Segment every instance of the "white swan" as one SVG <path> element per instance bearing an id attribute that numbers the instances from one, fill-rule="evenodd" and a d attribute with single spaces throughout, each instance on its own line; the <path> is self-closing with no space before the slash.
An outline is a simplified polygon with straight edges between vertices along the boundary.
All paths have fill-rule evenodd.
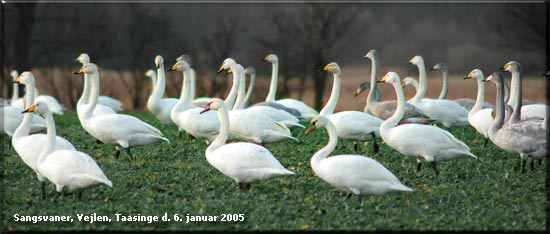
<path id="1" fill-rule="evenodd" d="M 501 68 L 500 70 L 512 73 L 512 76 L 510 98 L 507 104 L 513 107 L 514 111 L 511 116 L 511 121 L 519 121 L 521 116 L 521 119 L 536 118 L 544 119 L 549 108 L 547 105 L 541 104 L 534 104 L 522 106 L 522 67 L 518 62 L 514 61 L 510 61 Z M 515 111 L 517 107 L 521 108 L 521 111 Z M 519 105 L 516 103 L 519 102 Z"/>
<path id="2" fill-rule="evenodd" d="M 485 146 L 489 137 L 488 132 L 491 125 L 493 119 L 492 114 L 493 108 L 483 108 L 484 98 L 484 81 L 485 77 L 480 69 L 474 69 L 463 79 L 468 79 L 475 78 L 477 81 L 477 86 L 478 88 L 476 101 L 474 105 L 469 112 L 468 116 L 468 120 L 471 126 L 475 128 L 477 132 L 484 136 L 485 140 L 484 145 Z"/>
<path id="3" fill-rule="evenodd" d="M 333 85 L 330 98 L 324 108 L 321 110 L 320 115 L 326 116 L 336 127 L 338 136 L 343 139 L 348 139 L 360 142 L 364 142 L 370 139 L 373 139 L 373 135 L 380 137 L 379 128 L 383 121 L 380 119 L 360 111 L 345 111 L 334 113 L 334 110 L 337 104 L 340 95 L 341 71 L 339 66 L 336 62 L 331 62 L 322 69 L 324 70 L 333 73 Z M 375 152 L 377 151 L 377 145 L 373 144 Z M 354 147 L 357 148 L 357 143 Z M 374 139 L 373 142 L 377 142 Z"/>
<path id="4" fill-rule="evenodd" d="M 278 57 L 274 54 L 268 54 L 263 60 L 272 63 L 272 73 L 270 86 L 268 94 L 266 98 L 266 102 L 275 102 L 294 109 L 298 110 L 301 114 L 301 115 L 306 121 L 310 121 L 314 117 L 318 115 L 318 112 L 301 101 L 296 100 L 292 99 L 282 99 L 275 101 L 275 97 L 277 89 L 278 77 L 278 68 L 279 64 Z"/>
<path id="5" fill-rule="evenodd" d="M 410 100 L 408 102 L 421 110 L 427 116 L 440 122 L 447 127 L 462 127 L 469 126 L 468 119 L 468 111 L 453 101 L 436 99 L 423 99 L 427 88 L 427 83 L 426 70 L 422 56 L 416 55 L 408 63 L 416 65 L 419 71 L 419 78 L 420 86 L 415 96 Z"/>
<path id="6" fill-rule="evenodd" d="M 435 65 L 429 70 L 434 71 L 442 71 L 443 81 L 442 89 L 438 98 L 439 99 L 447 99 L 448 87 L 448 69 L 446 64 L 444 63 L 439 63 Z M 466 109 L 466 110 L 470 111 L 476 103 L 476 100 L 469 98 L 460 98 L 453 100 L 454 101 L 458 104 Z M 483 102 L 482 105 L 482 109 L 487 108 L 494 108 L 493 105 L 487 102 Z M 405 81 L 406 77 L 404 80 Z"/>
<path id="7" fill-rule="evenodd" d="M 133 159 L 130 148 L 147 145 L 162 141 L 170 142 L 162 134 L 159 130 L 135 117 L 121 114 L 115 114 L 95 116 L 92 113 L 96 106 L 99 93 L 100 82 L 98 72 L 98 67 L 92 63 L 87 63 L 76 73 L 80 74 L 85 73 L 90 75 L 87 78 L 91 79 L 92 89 L 90 99 L 90 103 L 84 108 L 82 122 L 84 129 L 91 135 L 105 144 L 116 146 L 116 151 L 115 158 L 119 156 L 120 152 L 119 148 L 125 148 L 131 159 Z"/>
<path id="8" fill-rule="evenodd" d="M 497 97 L 496 116 L 489 130 L 489 137 L 494 144 L 506 151 L 519 154 L 522 161 L 521 166 L 522 174 L 525 170 L 526 159 L 530 158 L 533 160 L 541 160 L 547 156 L 547 140 L 546 138 L 547 134 L 546 129 L 543 125 L 543 119 L 534 119 L 513 121 L 514 115 L 513 113 L 510 120 L 504 123 L 505 114 L 504 105 L 504 86 L 503 88 L 504 78 L 500 73 L 495 72 L 490 76 L 486 78 L 486 81 L 494 82 L 497 86 Z M 521 97 L 521 92 L 517 93 L 518 97 Z M 534 167 L 532 163 L 530 167 Z M 517 103 L 516 103 L 516 105 L 522 105 Z"/>
<path id="9" fill-rule="evenodd" d="M 215 99 L 208 103 L 206 107 L 202 112 L 206 112 L 210 110 L 218 110 L 219 120 L 221 124 L 220 134 L 215 139 L 208 147 L 205 154 L 207 160 L 212 166 L 225 175 L 234 180 L 239 184 L 239 188 L 248 188 L 251 183 L 260 182 L 273 178 L 286 175 L 293 175 L 294 173 L 284 168 L 270 152 L 265 148 L 256 144 L 243 142 L 225 144 L 229 133 L 230 120 L 227 108 L 223 101 L 219 99 Z"/>
<path id="10" fill-rule="evenodd" d="M 392 116 L 396 109 L 397 101 L 393 100 L 385 101 L 381 102 L 375 98 L 376 92 L 378 89 L 377 84 L 379 63 L 378 52 L 375 50 L 371 50 L 364 56 L 371 60 L 371 76 L 370 85 L 372 86 L 367 97 L 366 104 L 364 111 L 365 113 L 370 114 L 378 118 L 382 119 L 386 119 Z M 402 121 L 405 122 L 411 122 L 420 123 L 429 122 L 428 120 L 429 118 L 417 108 L 410 104 L 406 105 L 406 111 L 405 116 Z"/>
<path id="11" fill-rule="evenodd" d="M 47 138 L 46 134 L 37 134 L 29 135 L 31 127 L 32 121 L 34 115 L 30 113 L 25 113 L 22 122 L 15 131 L 12 138 L 12 144 L 14 149 L 26 165 L 30 167 L 36 174 L 41 184 L 41 197 L 45 199 L 45 177 L 38 171 L 37 166 L 38 158 L 45 148 L 47 142 Z M 35 82 L 33 74 L 29 72 L 23 72 L 14 82 L 24 84 L 28 93 L 26 96 L 26 103 L 32 106 L 35 102 L 34 97 Z M 56 137 L 55 151 L 63 149 L 68 150 L 76 150 L 72 144 L 66 140 L 60 137 Z M 39 102 L 46 105 L 48 103 Z"/>
<path id="12" fill-rule="evenodd" d="M 387 145 L 406 156 L 415 157 L 418 163 L 417 168 L 417 172 L 421 170 L 421 161 L 425 161 L 430 162 L 437 176 L 440 173 L 436 166 L 437 162 L 463 157 L 468 158 L 478 158 L 470 152 L 470 150 L 468 146 L 457 139 L 447 131 L 441 129 L 430 125 L 410 124 L 397 125 L 404 113 L 404 106 L 405 102 L 402 87 L 400 83 L 399 76 L 394 72 L 389 72 L 378 82 L 385 83 L 389 83 L 393 85 L 396 92 L 398 103 L 397 110 L 392 117 L 384 121 L 380 128 L 380 133 L 382 138 Z"/>
<path id="13" fill-rule="evenodd" d="M 196 96 L 196 71 L 191 67 L 192 65 L 192 61 L 190 56 L 185 54 L 180 56 L 175 59 L 175 62 L 182 60 L 184 60 L 189 65 L 190 69 L 190 85 L 189 96 L 192 104 L 195 106 L 199 107 L 204 108 L 208 102 L 213 99 L 210 97 L 203 97 L 195 98 Z"/>
<path id="14" fill-rule="evenodd" d="M 55 98 L 51 96 L 47 95 L 39 95 L 38 91 L 39 90 L 35 88 L 33 92 L 36 102 L 43 102 L 47 104 L 51 112 L 55 114 L 62 115 L 66 108 Z M 12 106 L 21 108 L 25 108 L 25 98 L 19 98 L 19 89 L 18 85 L 13 84 L 13 92 L 10 104 Z M 10 73 L 14 81 L 19 77 L 19 73 L 15 70 Z M 27 94 L 28 90 L 26 90 L 25 95 Z M 31 103 L 27 105 L 32 105 Z"/>
<path id="15" fill-rule="evenodd" d="M 67 187 L 71 190 L 78 190 L 78 199 L 80 199 L 82 190 L 102 184 L 112 187 L 112 183 L 105 175 L 94 160 L 88 154 L 72 149 L 57 149 L 57 144 L 55 124 L 52 114 L 45 103 L 38 103 L 27 109 L 26 112 L 32 112 L 43 115 L 46 119 L 48 127 L 46 143 L 36 163 L 37 168 L 39 173 L 56 185 L 57 194 L 56 199 L 60 196 L 63 188 Z"/>
<path id="16" fill-rule="evenodd" d="M 148 69 L 144 74 L 144 76 L 149 77 L 151 80 L 152 85 L 151 88 L 151 93 L 153 93 L 155 89 L 157 80 L 157 76 L 156 72 L 152 69 Z"/>
<path id="17" fill-rule="evenodd" d="M 118 100 L 108 96 L 99 96 L 98 99 L 98 107 L 99 105 L 103 106 L 108 107 L 115 111 L 115 112 L 122 111 L 122 102 Z M 84 53 L 81 53 L 75 60 L 82 64 L 83 65 L 87 63 L 90 63 L 90 59 L 88 54 Z M 94 115 L 96 114 L 94 111 Z M 104 112 L 100 112 L 98 113 L 102 113 Z M 100 109 L 102 109 L 101 106 Z"/>
<path id="18" fill-rule="evenodd" d="M 155 83 L 154 89 L 149 98 L 147 103 L 147 107 L 150 112 L 154 114 L 157 119 L 163 124 L 170 126 L 176 126 L 176 124 L 171 117 L 171 111 L 178 101 L 178 99 L 174 98 L 163 98 L 165 91 L 166 81 L 166 77 L 164 67 L 164 60 L 162 56 L 159 55 L 155 57 L 155 63 L 157 70 L 157 79 Z"/>
<path id="19" fill-rule="evenodd" d="M 245 70 L 245 75 L 251 76 L 250 77 L 250 82 L 246 93 L 245 100 L 245 105 L 246 107 L 250 106 L 251 98 L 252 95 L 255 87 L 256 81 L 256 71 L 254 67 L 250 66 L 248 66 Z"/>
<path id="20" fill-rule="evenodd" d="M 299 119 L 294 116 L 286 111 L 269 106 L 264 105 L 258 106 L 254 106 L 244 109 L 246 107 L 246 103 L 245 82 L 246 84 L 245 75 L 245 71 L 243 67 L 239 64 L 237 64 L 237 69 L 239 69 L 239 81 L 237 99 L 234 106 L 232 110 L 247 110 L 245 111 L 260 113 L 270 117 L 277 122 L 284 124 L 288 128 L 296 127 L 305 128 L 303 125 L 299 124 Z"/>
<path id="21" fill-rule="evenodd" d="M 329 119 L 322 115 L 319 115 L 312 120 L 310 127 L 306 130 L 306 134 L 318 128 L 326 128 L 329 138 L 328 144 L 313 155 L 311 159 L 311 166 L 315 175 L 331 185 L 341 190 L 348 192 L 348 198 L 351 193 L 357 195 L 383 195 L 389 192 L 410 192 L 414 190 L 402 184 L 397 177 L 377 161 L 369 157 L 358 155 L 340 155 L 328 156 L 336 147 L 338 140 L 336 127 Z"/>
<path id="22" fill-rule="evenodd" d="M 83 86 L 84 84 L 83 90 L 81 96 L 78 101 L 76 107 L 77 114 L 81 124 L 84 128 L 83 122 L 83 118 L 84 112 L 89 106 L 92 88 L 91 79 L 89 74 L 84 73 L 83 77 L 84 79 Z M 95 116 L 115 114 L 117 113 L 110 107 L 101 104 L 97 104 L 93 111 L 92 115 Z M 76 59 L 77 61 L 81 60 L 85 61 L 85 56 L 81 55 Z M 79 72 L 74 72 L 75 76 Z"/>
<path id="23" fill-rule="evenodd" d="M 231 120 L 230 129 L 230 134 L 236 138 L 247 141 L 253 141 L 260 144 L 271 143 L 277 142 L 290 139 L 297 141 L 299 141 L 292 136 L 289 129 L 283 124 L 276 121 L 267 115 L 259 112 L 239 109 L 244 107 L 244 83 L 240 91 L 241 95 L 238 96 L 239 101 L 235 103 L 237 107 L 228 114 Z M 229 70 L 233 72 L 235 85 L 232 85 L 238 90 L 241 82 L 244 78 L 244 69 L 237 64 L 233 59 L 229 58 L 225 59 L 218 72 L 225 70 Z M 228 105 L 226 98 L 226 105 Z M 233 87 L 231 91 L 233 93 Z"/>

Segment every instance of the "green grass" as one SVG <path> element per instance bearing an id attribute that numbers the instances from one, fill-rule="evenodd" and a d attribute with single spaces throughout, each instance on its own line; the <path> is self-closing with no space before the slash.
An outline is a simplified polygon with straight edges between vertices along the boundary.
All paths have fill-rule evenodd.
<path id="1" fill-rule="evenodd" d="M 3 192 L 2 216 L 3 230 L 240 230 L 467 230 L 543 230 L 545 226 L 545 164 L 522 175 L 519 171 L 519 157 L 500 150 L 490 142 L 486 148 L 473 139 L 481 139 L 472 128 L 451 130 L 453 134 L 470 146 L 479 159 L 475 160 L 461 159 L 439 163 L 441 175 L 436 177 L 429 165 L 425 164 L 421 173 L 415 174 L 416 162 L 413 158 L 406 158 L 382 143 L 380 150 L 374 157 L 398 177 L 402 182 L 416 191 L 409 193 L 395 193 L 384 196 L 363 197 L 363 207 L 357 197 L 344 201 L 345 194 L 312 175 L 309 163 L 311 155 L 328 142 L 325 130 L 317 130 L 306 136 L 300 128 L 292 131 L 302 143 L 286 142 L 266 146 L 285 167 L 296 172 L 296 176 L 288 176 L 253 185 L 249 191 L 239 190 L 234 182 L 209 165 L 204 156 L 206 145 L 201 141 L 178 140 L 176 131 L 161 125 L 151 114 L 141 113 L 134 115 L 162 130 L 172 142 L 132 149 L 137 161 L 131 163 L 124 151 L 118 161 L 114 161 L 114 146 L 98 145 L 81 127 L 75 113 L 69 112 L 62 116 L 56 116 L 58 134 L 70 140 L 78 149 L 91 155 L 114 184 L 113 188 L 102 186 L 84 191 L 82 201 L 78 201 L 72 192 L 66 191 L 59 201 L 53 202 L 54 186 L 48 182 L 46 200 L 39 199 L 39 184 L 35 174 L 22 161 L 13 150 L 7 150 L 8 142 L 4 141 L 2 184 Z M 245 222 L 158 222 L 150 224 L 143 222 L 114 222 L 115 213 L 126 215 L 161 215 L 165 214 L 200 215 L 245 214 Z M 27 222 L 14 222 L 13 214 L 26 215 L 72 215 L 75 222 L 44 222 L 35 224 Z M 76 213 L 106 215 L 112 218 L 112 222 L 89 223 L 76 221 Z M 334 154 L 353 154 L 353 141 L 340 141 Z M 373 156 L 370 145 L 360 147 L 360 154 Z"/>

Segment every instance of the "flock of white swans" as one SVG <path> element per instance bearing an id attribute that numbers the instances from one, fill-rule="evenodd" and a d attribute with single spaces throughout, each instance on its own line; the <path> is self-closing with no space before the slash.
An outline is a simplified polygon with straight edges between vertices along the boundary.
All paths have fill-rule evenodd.
<path id="1" fill-rule="evenodd" d="M 446 64 L 440 63 L 430 69 L 441 71 L 445 80 L 439 99 L 424 98 L 427 85 L 426 68 L 422 56 L 415 56 L 408 62 L 418 67 L 419 81 L 409 76 L 402 82 L 397 72 L 389 72 L 379 79 L 378 52 L 372 49 L 366 56 L 372 63 L 371 80 L 359 85 L 356 95 L 369 88 L 369 92 L 364 111 L 345 111 L 334 113 L 340 95 L 341 71 L 339 65 L 333 61 L 321 70 L 333 74 L 333 84 L 330 98 L 320 113 L 299 100 L 289 99 L 276 100 L 279 61 L 277 55 L 271 54 L 263 58 L 273 66 L 269 92 L 264 102 L 249 106 L 256 78 L 255 70 L 251 67 L 245 68 L 229 57 L 224 60 L 218 73 L 225 71 L 233 77 L 232 86 L 225 100 L 204 97 L 195 99 L 195 74 L 188 56 L 179 56 L 171 68 L 165 69 L 162 55 L 155 58 L 156 72 L 150 69 L 145 75 L 151 78 L 153 89 L 147 103 L 148 110 L 162 123 L 187 134 L 208 144 L 205 154 L 207 162 L 228 177 L 236 181 L 240 189 L 247 189 L 253 183 L 295 173 L 284 168 L 264 144 L 291 140 L 298 141 L 291 133 L 290 128 L 304 128 L 303 122 L 311 122 L 306 134 L 318 128 L 326 129 L 330 142 L 311 157 L 311 166 L 315 175 L 335 187 L 354 195 L 381 195 L 394 191 L 408 192 L 414 190 L 402 184 L 395 175 L 374 159 L 360 155 L 339 155 L 329 156 L 336 146 L 339 138 L 362 142 L 372 140 L 375 154 L 378 149 L 376 138 L 382 138 L 385 144 L 403 155 L 416 158 L 418 172 L 423 162 L 428 162 L 438 175 L 437 162 L 460 158 L 477 158 L 467 145 L 436 124 L 451 128 L 471 126 L 501 149 L 519 155 L 523 173 L 527 159 L 540 160 L 546 157 L 547 104 L 525 103 L 522 99 L 522 68 L 518 62 L 512 61 L 505 64 L 500 70 L 512 73 L 511 91 L 499 71 L 485 77 L 480 69 L 473 69 L 464 79 L 476 79 L 478 88 L 476 99 L 447 100 L 448 74 Z M 21 100 L 15 84 L 13 98 L 2 106 L 4 120 L 2 128 L 5 134 L 9 135 L 14 149 L 21 158 L 36 174 L 41 184 L 41 197 L 45 198 L 45 179 L 55 184 L 58 198 L 64 187 L 77 191 L 78 199 L 84 189 L 102 184 L 113 185 L 90 155 L 77 150 L 69 141 L 56 135 L 53 114 L 63 114 L 64 107 L 51 96 L 38 95 L 33 74 L 27 71 L 20 74 L 13 71 L 14 83 L 25 85 L 25 98 Z M 84 74 L 84 88 L 76 107 L 79 120 L 84 130 L 98 141 L 115 147 L 117 159 L 123 149 L 133 161 L 131 148 L 169 141 L 158 129 L 132 116 L 118 113 L 121 103 L 115 99 L 100 95 L 100 70 L 84 52 L 76 60 L 83 65 L 75 74 Z M 184 75 L 180 98 L 164 98 L 166 79 L 165 72 L 180 72 Z M 494 82 L 497 88 L 496 107 L 484 102 L 484 82 Z M 397 100 L 381 101 L 378 86 L 388 82 L 395 90 Z M 416 95 L 406 102 L 402 87 L 408 84 L 415 85 Z M 252 78 L 247 92 L 245 84 L 246 74 Z M 46 129 L 47 134 L 36 133 Z"/>

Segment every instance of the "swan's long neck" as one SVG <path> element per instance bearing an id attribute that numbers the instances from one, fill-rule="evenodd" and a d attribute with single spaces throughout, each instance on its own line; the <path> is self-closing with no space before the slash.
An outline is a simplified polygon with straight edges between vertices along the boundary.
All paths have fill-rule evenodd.
<path id="1" fill-rule="evenodd" d="M 477 94 L 476 101 L 474 105 L 471 110 L 470 109 L 469 115 L 472 115 L 482 109 L 484 101 L 484 83 L 481 79 L 477 79 L 477 85 L 478 89 Z M 483 75 L 480 76 L 483 77 Z"/>
<path id="2" fill-rule="evenodd" d="M 400 83 L 396 82 L 391 84 L 394 86 L 397 98 L 397 108 L 393 115 L 389 118 L 385 120 L 382 124 L 379 131 L 383 131 L 383 129 L 390 128 L 396 126 L 400 121 L 403 117 L 405 112 L 405 103 L 403 90 Z"/>
<path id="3" fill-rule="evenodd" d="M 226 105 L 221 105 L 218 110 L 218 116 L 220 120 L 220 131 L 218 135 L 207 148 L 206 153 L 207 156 L 223 145 L 224 145 L 228 138 L 230 122 L 228 114 L 228 110 Z"/>
<path id="4" fill-rule="evenodd" d="M 267 96 L 266 98 L 266 102 L 273 102 L 275 101 L 278 81 L 278 65 L 279 67 L 278 61 L 274 61 L 273 63 L 272 61 L 272 73 L 269 91 Z"/>
<path id="5" fill-rule="evenodd" d="M 173 113 L 174 111 L 178 112 L 184 110 L 182 109 L 192 102 L 189 99 L 190 79 L 190 70 L 188 69 L 184 69 L 183 74 L 183 79 L 182 90 L 180 96 L 180 98 L 176 104 L 173 108 Z"/>
<path id="6" fill-rule="evenodd" d="M 442 89 L 438 98 L 439 99 L 446 99 L 448 92 L 448 71 L 446 70 L 442 70 L 443 78 L 443 82 Z"/>
<path id="7" fill-rule="evenodd" d="M 55 147 L 56 131 L 55 123 L 52 114 L 49 110 L 46 110 L 45 114 L 44 115 L 46 121 L 47 127 L 47 137 L 46 146 L 40 155 L 38 159 L 37 165 L 40 165 L 47 157 L 47 156 L 53 152 Z"/>
<path id="8" fill-rule="evenodd" d="M 252 94 L 254 90 L 254 88 L 256 81 L 256 75 L 255 73 L 251 73 L 250 78 L 250 83 L 248 89 L 246 93 L 245 100 L 245 105 L 250 105 L 251 97 Z"/>
<path id="9" fill-rule="evenodd" d="M 245 81 L 246 83 L 245 76 L 243 71 L 240 67 L 238 68 L 239 78 L 238 95 L 235 103 L 232 110 L 241 110 L 245 108 L 245 94 L 246 90 Z"/>
<path id="10" fill-rule="evenodd" d="M 368 108 L 374 105 L 379 101 L 377 100 L 376 99 L 377 88 L 378 68 L 378 57 L 374 56 L 371 63 L 372 64 L 371 71 L 371 76 L 370 85 L 371 85 L 368 96 L 366 102 L 367 108 Z"/>
<path id="11" fill-rule="evenodd" d="M 236 67 L 234 66 L 230 67 L 233 71 L 233 83 L 229 93 L 224 102 L 225 102 L 225 105 L 230 108 L 231 107 L 234 105 L 237 94 L 237 93 L 239 86 L 239 80 L 238 71 L 236 71 Z"/>
<path id="12" fill-rule="evenodd" d="M 190 71 L 190 78 L 189 101 L 191 102 L 195 99 L 196 93 L 196 74 L 195 70 L 191 68 Z"/>
<path id="13" fill-rule="evenodd" d="M 311 160 L 311 164 L 312 168 L 315 168 L 322 160 L 327 158 L 330 153 L 334 150 L 337 144 L 338 140 L 337 131 L 335 126 L 330 122 L 329 121 L 325 127 L 327 131 L 329 137 L 329 141 L 327 145 L 318 151 L 312 156 Z"/>
<path id="14" fill-rule="evenodd" d="M 157 77 L 156 73 L 152 73 L 150 78 L 152 83 L 151 89 L 151 93 L 150 98 L 154 97 L 153 96 L 153 94 L 155 91 L 157 81 Z"/>
<path id="15" fill-rule="evenodd" d="M 511 80 L 511 84 L 509 98 L 507 102 L 508 105 L 513 106 L 514 106 L 514 102 L 516 99 L 518 95 L 517 92 L 517 88 L 519 85 L 519 79 L 517 79 L 517 77 L 519 74 L 519 72 L 511 72 L 511 76 L 512 76 Z"/>
<path id="16" fill-rule="evenodd" d="M 519 122 L 521 118 L 522 95 L 522 80 L 521 73 L 518 71 L 512 71 L 512 88 L 511 92 L 510 99 L 513 109 L 512 116 L 511 114 L 510 121 L 513 123 Z"/>
<path id="17" fill-rule="evenodd" d="M 81 108 L 80 107 L 80 106 L 88 104 L 90 95 L 90 88 L 91 90 L 90 83 L 90 79 L 88 74 L 84 73 L 83 76 L 84 81 L 84 86 L 81 97 L 80 98 L 77 103 L 77 109 Z"/>
<path id="18" fill-rule="evenodd" d="M 16 102 L 19 97 L 19 85 L 17 83 L 13 83 L 13 92 L 11 100 L 12 105 Z"/>
<path id="19" fill-rule="evenodd" d="M 427 77 L 424 63 L 421 59 L 417 65 L 419 73 L 419 86 L 415 95 L 411 100 L 411 103 L 417 103 L 421 101 L 424 97 L 427 87 Z"/>
<path id="20" fill-rule="evenodd" d="M 510 88 L 507 82 L 506 81 L 505 79 L 503 83 L 505 91 L 504 97 L 505 103 L 509 103 L 510 97 L 511 93 L 510 95 Z"/>
<path id="21" fill-rule="evenodd" d="M 153 91 L 148 100 L 147 107 L 151 110 L 156 109 L 156 108 L 160 103 L 164 95 L 165 90 L 166 78 L 164 67 L 164 64 L 162 63 L 157 70 L 157 78 Z"/>
<path id="22" fill-rule="evenodd" d="M 325 106 L 321 111 L 321 112 L 318 114 L 327 116 L 333 114 L 339 98 L 340 90 L 340 81 L 341 83 L 340 76 L 340 72 L 336 72 L 332 75 L 334 80 L 330 98 Z M 372 91 L 372 86 L 371 89 Z"/>
<path id="23" fill-rule="evenodd" d="M 503 84 L 504 80 L 503 79 L 499 80 L 502 81 L 496 83 L 497 90 L 496 101 L 496 110 L 495 108 L 496 114 L 495 119 L 494 119 L 490 128 L 490 131 L 498 131 L 503 125 L 505 116 L 504 89 Z M 496 78 L 499 79 L 501 78 Z"/>
<path id="24" fill-rule="evenodd" d="M 13 140 L 17 140 L 21 137 L 27 136 L 29 135 L 32 122 L 32 113 L 25 113 L 22 121 L 15 131 L 12 137 Z M 27 108 L 34 104 L 35 100 L 35 83 L 33 82 L 29 82 L 29 83 L 25 85 L 27 94 L 26 92 L 25 98 L 26 108 Z"/>
<path id="25" fill-rule="evenodd" d="M 86 119 L 91 118 L 94 110 L 97 105 L 98 100 L 100 91 L 100 81 L 99 76 L 97 71 L 95 71 L 95 72 L 86 77 L 85 79 L 90 79 L 91 90 L 88 104 L 83 112 L 83 117 Z"/>

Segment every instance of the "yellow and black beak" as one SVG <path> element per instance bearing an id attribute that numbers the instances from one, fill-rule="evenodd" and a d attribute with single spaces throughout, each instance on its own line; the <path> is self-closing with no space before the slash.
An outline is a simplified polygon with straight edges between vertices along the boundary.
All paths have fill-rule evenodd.
<path id="1" fill-rule="evenodd" d="M 161 62 L 157 61 L 155 63 L 157 69 L 160 68 L 160 63 Z"/>
<path id="2" fill-rule="evenodd" d="M 386 75 L 388 74 L 384 75 L 381 79 L 376 82 L 378 83 L 385 83 L 386 81 L 386 79 L 388 75 Z"/>
<path id="3" fill-rule="evenodd" d="M 467 76 L 463 77 L 463 79 L 469 79 L 473 78 L 473 75 L 471 71 Z"/>
<path id="4" fill-rule="evenodd" d="M 506 72 L 508 69 L 510 65 L 508 63 L 506 64 L 502 67 L 499 68 L 500 71 L 502 71 Z"/>
<path id="5" fill-rule="evenodd" d="M 210 107 L 211 103 L 208 103 L 206 106 L 199 114 L 202 114 L 206 112 L 211 110 Z"/>
<path id="6" fill-rule="evenodd" d="M 30 113 L 34 112 L 38 104 L 34 104 L 36 105 L 33 105 L 27 109 L 22 112 L 22 113 L 26 113 L 30 112 Z"/>
<path id="7" fill-rule="evenodd" d="M 406 64 L 413 64 L 412 60 L 413 59 L 409 60 Z"/>
<path id="8" fill-rule="evenodd" d="M 225 71 L 224 67 L 223 63 L 217 72 L 217 74 L 221 73 L 224 69 Z"/>
<path id="9" fill-rule="evenodd" d="M 84 67 L 82 67 L 77 71 L 72 74 L 83 74 L 84 72 Z"/>
<path id="10" fill-rule="evenodd" d="M 262 60 L 263 61 L 268 61 L 269 60 L 269 56 L 265 56 Z"/>
<path id="11" fill-rule="evenodd" d="M 227 74 L 232 74 L 233 72 L 234 71 L 230 68 L 227 72 Z"/>
<path id="12" fill-rule="evenodd" d="M 14 83 L 20 83 L 21 77 L 21 76 L 20 74 L 15 81 L 12 82 Z"/>
<path id="13" fill-rule="evenodd" d="M 171 68 L 167 70 L 167 72 L 176 71 L 178 68 L 178 63 L 174 64 Z"/>

